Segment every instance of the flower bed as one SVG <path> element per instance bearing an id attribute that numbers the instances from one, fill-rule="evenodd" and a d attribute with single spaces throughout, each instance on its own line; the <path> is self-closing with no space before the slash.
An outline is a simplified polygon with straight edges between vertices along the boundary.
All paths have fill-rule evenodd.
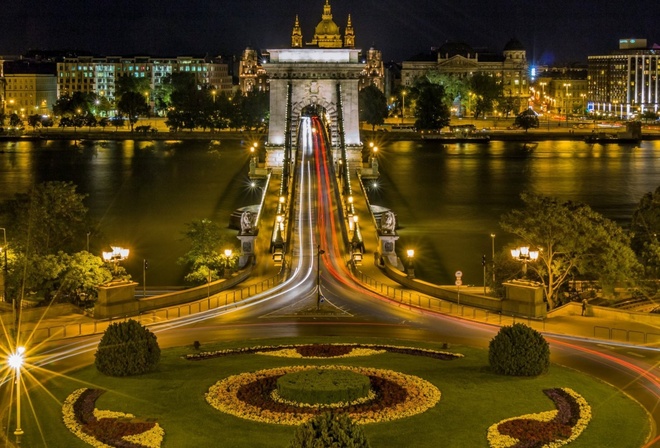
<path id="1" fill-rule="evenodd" d="M 156 423 L 137 419 L 131 414 L 119 412 L 99 410 L 95 408 L 96 399 L 105 392 L 103 390 L 82 388 L 75 391 L 67 397 L 62 408 L 63 419 L 66 426 L 73 434 L 88 444 L 100 448 L 112 447 L 121 448 L 160 448 L 165 431 Z"/>
<path id="2" fill-rule="evenodd" d="M 591 408 L 584 398 L 571 389 L 567 388 L 544 389 L 545 394 L 555 403 L 556 410 L 510 418 L 493 425 L 488 430 L 488 440 L 492 448 L 556 448 L 569 443 L 577 438 L 583 431 L 591 419 Z"/>
<path id="3" fill-rule="evenodd" d="M 315 344 L 293 345 L 263 346 L 247 347 L 189 354 L 183 357 L 188 360 L 202 360 L 238 354 L 260 354 L 296 358 L 316 358 L 320 359 L 339 358 L 357 356 L 368 356 L 386 352 L 429 357 L 436 359 L 449 360 L 463 357 L 462 354 L 426 349 L 376 344 L 354 344 L 339 343 L 335 344 Z"/>
<path id="4" fill-rule="evenodd" d="M 220 411 L 243 418 L 260 422 L 289 425 L 298 425 L 329 408 L 323 405 L 303 406 L 273 399 L 272 394 L 276 387 L 277 379 L 283 375 L 304 370 L 319 369 L 349 370 L 369 377 L 374 395 L 373 399 L 358 403 L 335 404 L 331 407 L 345 412 L 357 423 L 362 424 L 389 421 L 419 414 L 434 406 L 440 399 L 441 393 L 436 387 L 421 378 L 388 370 L 336 365 L 332 366 L 292 366 L 264 370 L 232 376 L 217 382 L 211 387 L 206 395 L 206 399 L 209 404 Z"/>

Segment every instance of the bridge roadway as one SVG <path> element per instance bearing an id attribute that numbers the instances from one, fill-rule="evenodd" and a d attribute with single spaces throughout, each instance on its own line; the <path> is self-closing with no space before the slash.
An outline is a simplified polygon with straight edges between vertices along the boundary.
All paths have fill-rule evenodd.
<path id="1" fill-rule="evenodd" d="M 292 238 L 288 260 L 290 272 L 286 280 L 276 287 L 255 297 L 246 305 L 235 307 L 223 307 L 151 325 L 152 330 L 157 333 L 161 347 L 188 345 L 197 340 L 204 344 L 212 341 L 241 340 L 280 337 L 315 336 L 371 336 L 423 341 L 435 341 L 486 347 L 499 327 L 391 302 L 360 284 L 347 267 L 347 254 L 338 212 L 340 196 L 328 149 L 321 136 L 320 123 L 314 119 L 304 119 L 301 126 L 302 136 L 296 167 L 296 186 L 291 207 Z M 637 347 L 555 334 L 546 336 L 551 344 L 552 361 L 581 370 L 605 381 L 624 391 L 640 402 L 649 412 L 652 422 L 652 433 L 646 448 L 660 445 L 657 429 L 660 418 L 660 381 L 658 377 L 660 357 L 657 347 Z M 41 360 L 37 363 L 57 372 L 73 370 L 92 361 L 99 335 L 45 343 L 41 348 Z M 317 260 L 321 262 L 321 290 L 324 300 L 317 308 Z M 366 205 L 355 195 L 357 211 L 363 223 L 368 223 Z M 366 255 L 363 270 L 375 277 L 380 275 L 371 258 Z M 364 232 L 366 249 L 376 248 L 375 234 Z M 259 263 L 270 262 L 262 246 Z M 270 276 L 272 267 L 261 267 L 260 274 Z M 317 253 L 318 245 L 326 252 L 319 257 Z M 378 281 L 389 282 L 382 275 Z M 624 421 L 630 426 L 637 422 Z"/>

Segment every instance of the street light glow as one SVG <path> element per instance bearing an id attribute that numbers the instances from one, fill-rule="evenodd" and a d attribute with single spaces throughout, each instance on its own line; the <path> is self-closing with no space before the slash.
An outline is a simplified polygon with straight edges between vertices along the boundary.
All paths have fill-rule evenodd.
<path id="1" fill-rule="evenodd" d="M 21 346 L 17 348 L 16 352 L 9 355 L 8 359 L 8 363 L 11 368 L 17 370 L 21 368 L 24 362 L 24 358 L 25 348 Z"/>

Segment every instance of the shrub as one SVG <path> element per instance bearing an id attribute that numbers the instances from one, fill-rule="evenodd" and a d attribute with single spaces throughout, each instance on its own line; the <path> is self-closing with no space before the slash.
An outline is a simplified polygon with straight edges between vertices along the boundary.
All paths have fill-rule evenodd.
<path id="1" fill-rule="evenodd" d="M 311 369 L 284 375 L 277 379 L 277 389 L 280 396 L 286 400 L 311 404 L 329 404 L 341 402 L 351 402 L 368 395 L 371 385 L 369 377 L 351 371 L 324 369 Z"/>
<path id="2" fill-rule="evenodd" d="M 95 356 L 95 365 L 100 372 L 111 376 L 125 376 L 141 374 L 152 370 L 157 364 L 160 358 L 160 349 L 158 345 L 156 336 L 149 330 L 133 319 L 125 322 L 111 324 L 105 332 L 98 346 Z"/>
<path id="3" fill-rule="evenodd" d="M 549 366 L 550 351 L 548 343 L 539 332 L 523 324 L 502 327 L 496 336 L 489 343 L 489 361 L 490 365 L 496 373 L 515 376 L 534 376 L 546 372 Z"/>
<path id="4" fill-rule="evenodd" d="M 297 428 L 293 439 L 289 445 L 289 448 L 314 448 L 318 447 L 339 448 L 369 448 L 368 442 L 361 428 L 357 425 L 345 414 L 323 413 L 316 417 L 301 425 Z"/>

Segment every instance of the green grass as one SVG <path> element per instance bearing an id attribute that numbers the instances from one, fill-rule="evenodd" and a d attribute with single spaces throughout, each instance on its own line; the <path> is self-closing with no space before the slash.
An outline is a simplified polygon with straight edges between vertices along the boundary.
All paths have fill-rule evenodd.
<path id="1" fill-rule="evenodd" d="M 536 378 L 513 378 L 496 375 L 488 369 L 487 350 L 456 346 L 448 350 L 464 354 L 465 358 L 448 361 L 390 353 L 371 356 L 328 360 L 307 360 L 272 357 L 261 355 L 234 355 L 201 361 L 185 361 L 180 356 L 195 351 L 191 346 L 164 350 L 157 371 L 136 377 L 113 378 L 99 374 L 93 366 L 84 368 L 72 374 L 75 379 L 57 378 L 48 382 L 46 387 L 56 400 L 36 388 L 30 390 L 30 400 L 37 413 L 38 423 L 29 415 L 30 403 L 23 399 L 24 446 L 77 447 L 87 446 L 66 430 L 61 418 L 61 403 L 74 390 L 81 387 L 96 387 L 108 390 L 97 402 L 97 408 L 130 413 L 145 419 L 155 419 L 165 430 L 164 447 L 286 447 L 293 436 L 295 427 L 256 423 L 221 413 L 205 402 L 204 394 L 212 384 L 228 375 L 274 367 L 300 364 L 313 365 L 341 364 L 389 369 L 421 377 L 437 386 L 442 391 L 442 398 L 435 407 L 420 415 L 387 423 L 364 425 L 363 429 L 372 447 L 488 447 L 486 432 L 489 426 L 506 418 L 554 409 L 553 404 L 541 391 L 546 388 L 570 387 L 586 398 L 592 408 L 593 417 L 587 429 L 570 447 L 616 446 L 620 448 L 636 448 L 642 446 L 649 431 L 649 418 L 641 407 L 614 388 L 573 370 L 552 365 L 548 373 Z M 439 345 L 380 339 L 352 338 L 319 339 L 305 338 L 204 345 L 201 350 L 258 345 L 270 345 L 317 342 L 363 342 L 442 349 Z M 38 424 L 44 436 L 39 434 Z"/>

